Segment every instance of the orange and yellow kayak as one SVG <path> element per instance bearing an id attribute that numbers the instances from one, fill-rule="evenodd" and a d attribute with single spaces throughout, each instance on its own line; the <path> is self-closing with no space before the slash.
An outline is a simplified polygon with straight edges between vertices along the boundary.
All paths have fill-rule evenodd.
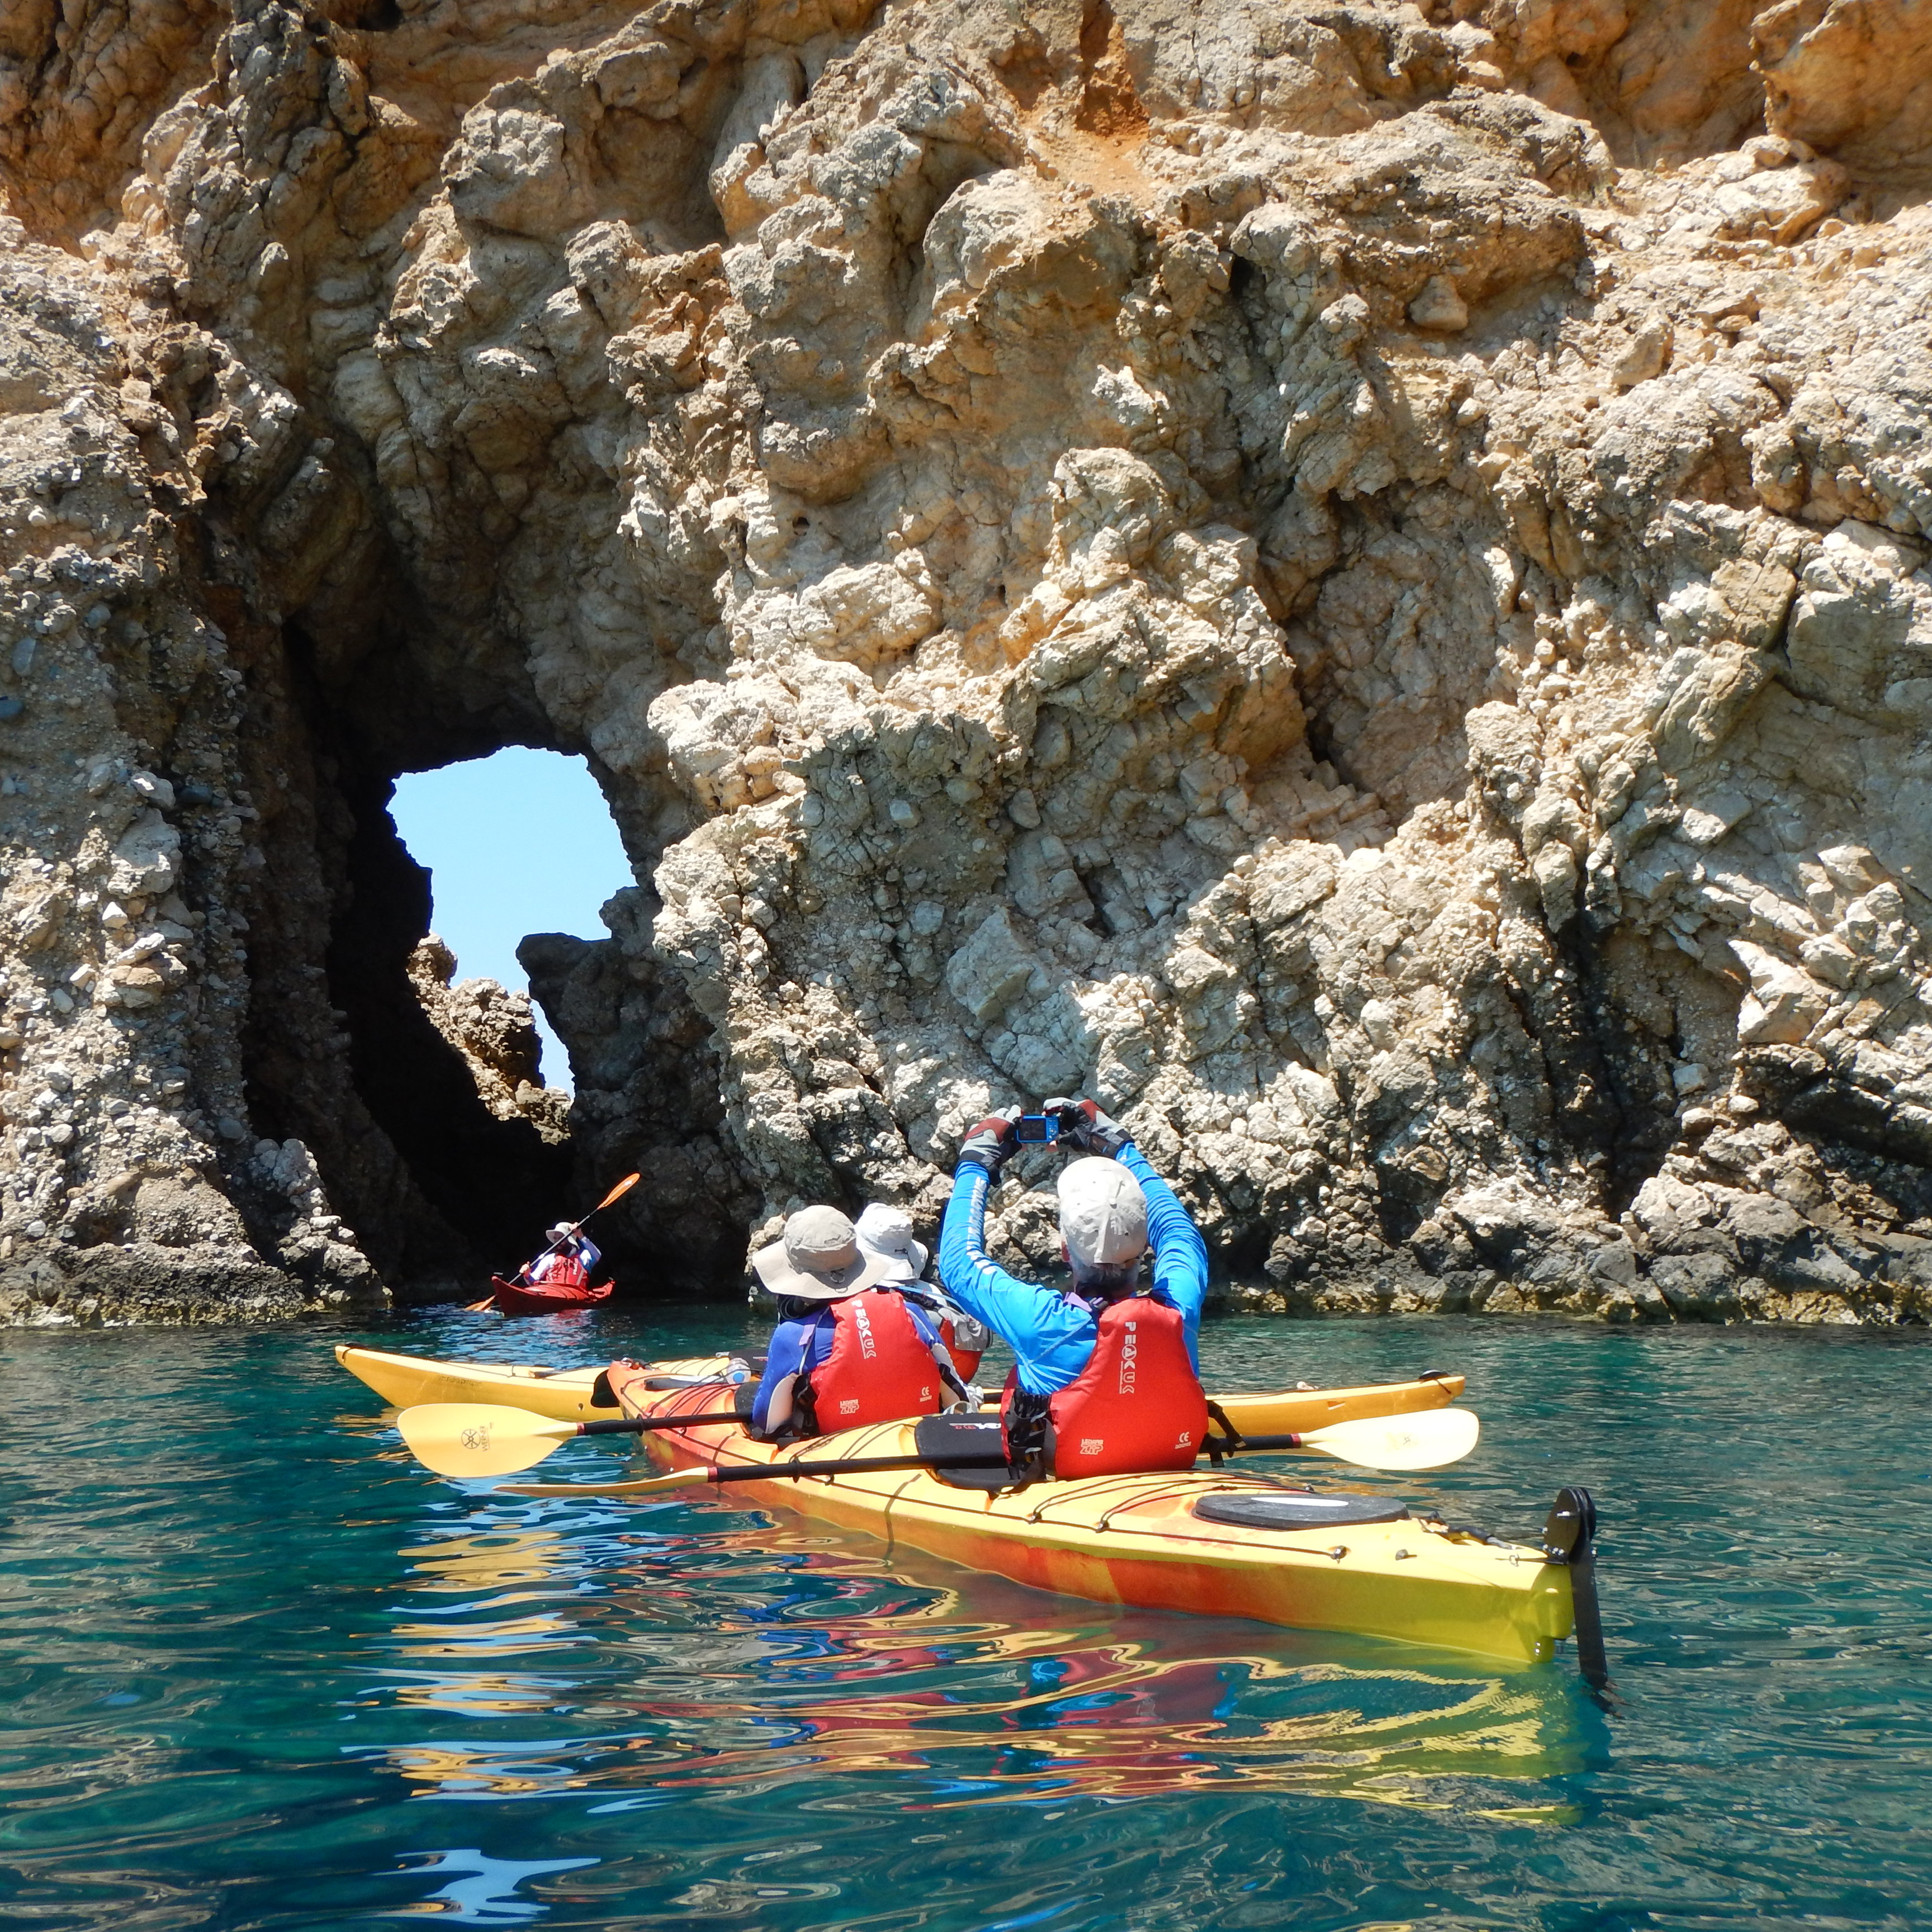
<path id="1" fill-rule="evenodd" d="M 1390 1498 L 1292 1490 L 1280 1479 L 1236 1468 L 1091 1478 L 998 1492 L 932 1470 L 901 1470 L 787 1479 L 778 1473 L 785 1461 L 934 1453 L 942 1437 L 998 1450 L 995 1420 L 944 1416 L 872 1426 L 779 1446 L 753 1440 L 731 1424 L 658 1430 L 645 1438 L 651 1457 L 668 1467 L 773 1466 L 773 1479 L 735 1482 L 719 1492 L 765 1507 L 790 1509 L 1046 1591 L 1096 1600 L 1399 1639 L 1529 1664 L 1548 1659 L 1574 1626 L 1571 1570 L 1536 1546 L 1508 1546 L 1405 1509 Z M 626 1414 L 664 1418 L 714 1410 L 730 1398 L 721 1385 L 652 1390 L 659 1371 L 620 1364 L 608 1371 L 612 1390 Z"/>

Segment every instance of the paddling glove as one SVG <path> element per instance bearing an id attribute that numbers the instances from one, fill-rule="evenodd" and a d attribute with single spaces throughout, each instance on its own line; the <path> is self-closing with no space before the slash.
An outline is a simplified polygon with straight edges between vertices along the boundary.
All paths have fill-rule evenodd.
<path id="1" fill-rule="evenodd" d="M 1004 1163 L 1017 1149 L 1018 1144 L 1016 1124 L 1021 1110 L 1011 1107 L 1003 1112 L 988 1117 L 971 1127 L 962 1141 L 956 1168 L 970 1163 L 984 1167 L 992 1183 L 997 1183 Z"/>
<path id="2" fill-rule="evenodd" d="M 1063 1123 L 1060 1138 L 1084 1154 L 1114 1159 L 1132 1137 L 1090 1100 L 1060 1100 L 1047 1102 L 1047 1110 L 1059 1112 Z"/>

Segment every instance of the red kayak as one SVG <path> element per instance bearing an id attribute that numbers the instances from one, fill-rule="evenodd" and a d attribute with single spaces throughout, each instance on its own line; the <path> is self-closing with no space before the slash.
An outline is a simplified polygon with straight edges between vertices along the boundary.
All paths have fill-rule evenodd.
<path id="1" fill-rule="evenodd" d="M 610 1296 L 614 1284 L 608 1281 L 596 1286 L 563 1281 L 548 1281 L 536 1283 L 506 1281 L 493 1276 L 494 1304 L 506 1315 L 542 1315 L 584 1308 L 598 1304 Z"/>

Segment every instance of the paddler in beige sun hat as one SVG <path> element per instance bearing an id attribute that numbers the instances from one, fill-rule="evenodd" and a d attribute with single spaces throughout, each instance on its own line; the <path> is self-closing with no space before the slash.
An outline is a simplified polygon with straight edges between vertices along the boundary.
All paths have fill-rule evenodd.
<path id="1" fill-rule="evenodd" d="M 918 1269 L 910 1252 L 888 1252 L 862 1244 L 854 1222 L 837 1208 L 819 1204 L 802 1209 L 787 1219 L 780 1239 L 754 1254 L 752 1264 L 761 1286 L 779 1300 L 779 1316 L 749 1419 L 753 1432 L 769 1439 L 806 1436 L 937 1412 L 965 1391 L 947 1352 L 938 1320 L 916 1287 Z"/>

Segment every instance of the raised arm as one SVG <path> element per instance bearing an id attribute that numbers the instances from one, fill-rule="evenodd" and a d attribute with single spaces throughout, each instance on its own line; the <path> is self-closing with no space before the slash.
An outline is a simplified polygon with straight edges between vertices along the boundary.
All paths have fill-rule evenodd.
<path id="1" fill-rule="evenodd" d="M 1173 1191 L 1131 1142 L 1125 1142 L 1114 1156 L 1138 1180 L 1146 1198 L 1150 1244 L 1153 1250 L 1152 1280 L 1156 1291 L 1183 1313 L 1188 1349 L 1198 1373 L 1198 1332 L 1208 1280 L 1208 1261 L 1204 1244 L 1187 1211 Z"/>

